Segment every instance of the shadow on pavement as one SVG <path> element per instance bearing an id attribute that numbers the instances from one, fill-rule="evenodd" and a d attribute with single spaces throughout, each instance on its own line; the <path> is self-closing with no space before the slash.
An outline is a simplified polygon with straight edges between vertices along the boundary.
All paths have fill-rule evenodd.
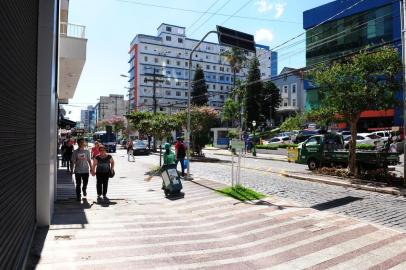
<path id="1" fill-rule="evenodd" d="M 56 189 L 57 199 L 54 205 L 54 215 L 53 215 L 50 227 L 37 227 L 35 233 L 33 241 L 27 261 L 26 269 L 35 269 L 41 258 L 41 254 L 47 237 L 51 237 L 47 234 L 51 231 L 57 231 L 63 229 L 84 229 L 84 224 L 88 223 L 86 216 L 85 210 L 91 208 L 95 202 L 89 203 L 87 199 L 83 197 L 82 201 L 76 201 L 75 183 L 70 173 L 66 171 L 66 168 L 58 168 L 57 177 L 57 185 Z M 71 235 L 54 235 L 55 240 L 60 240 L 62 241 L 71 239 Z M 59 225 L 65 225 L 60 227 Z"/>
<path id="2" fill-rule="evenodd" d="M 341 198 L 337 199 L 336 199 L 323 203 L 311 206 L 313 209 L 321 211 L 327 210 L 345 205 L 356 201 L 363 200 L 363 198 L 349 196 Z"/>

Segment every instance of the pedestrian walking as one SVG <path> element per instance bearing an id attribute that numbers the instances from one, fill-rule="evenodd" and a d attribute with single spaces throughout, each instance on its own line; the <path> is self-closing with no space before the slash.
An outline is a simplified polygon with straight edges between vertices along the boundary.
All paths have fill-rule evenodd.
<path id="1" fill-rule="evenodd" d="M 131 140 L 129 140 L 126 147 L 127 149 L 127 154 L 129 163 L 130 161 L 135 162 L 134 154 L 133 145 L 133 141 Z"/>
<path id="2" fill-rule="evenodd" d="M 105 146 L 100 145 L 99 150 L 100 154 L 93 159 L 92 174 L 93 176 L 96 175 L 97 182 L 96 186 L 97 190 L 98 200 L 101 200 L 102 195 L 104 200 L 108 200 L 107 196 L 107 192 L 109 179 L 114 172 L 114 161 L 111 155 L 107 154 Z"/>
<path id="3" fill-rule="evenodd" d="M 63 158 L 65 161 L 66 166 L 67 170 L 67 171 L 72 173 L 72 171 L 70 171 L 72 155 L 74 148 L 74 144 L 73 140 L 69 139 L 66 143 L 64 149 Z"/>
<path id="4" fill-rule="evenodd" d="M 179 161 L 181 165 L 181 176 L 184 177 L 185 163 L 186 151 L 186 147 L 184 143 L 183 144 L 183 140 L 181 137 L 177 138 L 177 141 L 175 145 L 176 156 L 176 160 L 175 164 L 177 169 L 177 165 Z"/>
<path id="5" fill-rule="evenodd" d="M 85 198 L 87 195 L 87 188 L 89 176 L 89 171 L 92 167 L 91 162 L 90 152 L 85 149 L 85 143 L 84 139 L 79 139 L 78 144 L 79 148 L 73 151 L 71 161 L 71 174 L 73 171 L 75 175 L 76 185 L 76 197 L 77 201 L 81 201 L 81 188 Z"/>
<path id="6" fill-rule="evenodd" d="M 92 147 L 91 152 L 91 158 L 93 159 L 100 154 L 99 151 L 100 144 L 97 140 L 96 142 L 95 140 L 94 147 Z"/>

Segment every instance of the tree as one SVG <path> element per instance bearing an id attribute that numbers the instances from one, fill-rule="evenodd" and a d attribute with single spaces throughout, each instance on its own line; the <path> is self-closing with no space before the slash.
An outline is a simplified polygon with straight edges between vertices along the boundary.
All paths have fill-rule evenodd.
<path id="1" fill-rule="evenodd" d="M 135 130 L 138 130 L 139 133 L 147 135 L 148 139 L 148 146 L 150 150 L 150 143 L 151 137 L 152 135 L 151 120 L 153 116 L 153 113 L 149 112 L 145 112 L 139 111 L 137 112 L 133 112 L 129 115 L 126 116 L 128 120 L 132 125 Z"/>
<path id="2" fill-rule="evenodd" d="M 246 126 L 249 127 L 254 119 L 258 124 L 260 120 L 261 106 L 261 95 L 263 87 L 263 82 L 262 84 L 261 77 L 259 67 L 259 62 L 256 57 L 251 60 L 246 83 L 246 88 L 244 102 Z"/>
<path id="3" fill-rule="evenodd" d="M 281 124 L 280 129 L 283 131 L 287 131 L 300 130 L 303 126 L 304 125 L 306 120 L 304 114 L 297 114 L 297 115 L 289 117 Z"/>
<path id="4" fill-rule="evenodd" d="M 239 123 L 240 115 L 240 103 L 233 100 L 234 99 L 228 98 L 225 102 L 223 108 L 221 116 L 221 120 L 224 122 L 232 121 L 234 124 L 235 122 Z"/>
<path id="5" fill-rule="evenodd" d="M 247 58 L 243 50 L 233 47 L 231 49 L 226 51 L 221 55 L 225 57 L 227 63 L 228 61 L 231 67 L 231 71 L 233 72 L 233 89 L 235 89 L 236 85 L 236 73 L 238 73 L 242 68 Z"/>
<path id="6" fill-rule="evenodd" d="M 204 73 L 201 67 L 197 66 L 194 77 L 192 87 L 191 100 L 191 104 L 197 106 L 206 106 L 208 103 L 207 86 L 205 80 Z"/>
<path id="7" fill-rule="evenodd" d="M 280 105 L 282 100 L 281 95 L 279 90 L 273 82 L 269 81 L 268 81 L 263 85 L 262 99 L 261 112 L 264 119 L 265 120 L 269 118 L 272 121 L 276 116 L 276 112 Z"/>
<path id="8" fill-rule="evenodd" d="M 356 157 L 355 155 L 356 149 L 357 127 L 358 121 L 362 112 L 366 110 L 383 110 L 393 107 L 396 103 L 395 94 L 400 88 L 399 77 L 402 67 L 397 50 L 389 47 L 384 47 L 374 51 L 363 51 L 356 55 L 333 63 L 329 66 L 322 66 L 317 69 L 311 75 L 319 89 L 322 98 L 320 107 L 331 108 L 350 123 L 351 127 L 351 138 L 349 146 L 349 170 L 351 174 L 357 175 Z"/>
<path id="9" fill-rule="evenodd" d="M 341 120 L 342 121 L 339 116 L 336 112 L 334 108 L 330 107 L 321 107 L 317 109 L 313 109 L 305 113 L 305 119 L 310 122 L 313 122 L 322 127 L 325 129 L 327 129 L 331 123 L 336 122 Z"/>
<path id="10" fill-rule="evenodd" d="M 121 131 L 125 130 L 126 126 L 126 122 L 124 117 L 120 116 L 113 116 L 110 120 L 109 118 L 109 122 L 113 128 L 114 132 L 115 132 L 117 138 L 117 134 Z"/>
<path id="11" fill-rule="evenodd" d="M 210 142 L 210 130 L 214 125 L 217 119 L 218 115 L 217 111 L 210 107 L 191 107 L 191 148 L 195 154 L 201 155 L 203 147 Z M 187 111 L 181 111 L 176 114 L 179 120 L 183 127 L 186 127 L 187 119 Z"/>

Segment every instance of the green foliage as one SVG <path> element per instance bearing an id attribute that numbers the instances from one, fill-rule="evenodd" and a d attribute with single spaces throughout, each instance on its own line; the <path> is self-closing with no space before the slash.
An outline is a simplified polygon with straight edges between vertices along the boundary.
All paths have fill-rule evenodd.
<path id="1" fill-rule="evenodd" d="M 260 119 L 262 98 L 261 92 L 262 94 L 263 84 L 261 78 L 258 59 L 256 57 L 251 60 L 247 78 L 247 82 L 246 87 L 244 103 L 246 125 L 247 127 L 252 125 L 252 121 L 255 120 L 258 127 L 260 123 Z"/>
<path id="2" fill-rule="evenodd" d="M 313 109 L 305 113 L 305 120 L 310 121 L 308 122 L 313 122 L 322 127 L 327 127 L 333 122 L 335 122 L 339 120 L 338 116 L 334 108 L 328 107 L 321 107 L 317 109 Z"/>
<path id="3" fill-rule="evenodd" d="M 217 111 L 210 107 L 191 107 L 191 146 L 194 152 L 201 155 L 201 151 L 204 147 L 204 146 L 210 142 L 210 130 L 214 125 L 217 119 L 218 115 Z M 187 111 L 181 111 L 175 115 L 183 127 L 186 128 L 187 124 Z"/>
<path id="4" fill-rule="evenodd" d="M 242 201 L 246 201 L 257 200 L 262 199 L 266 197 L 265 195 L 244 187 L 240 185 L 237 185 L 233 187 L 229 187 L 216 191 L 222 194 L 233 198 Z"/>
<path id="5" fill-rule="evenodd" d="M 269 81 L 268 81 L 264 83 L 262 94 L 261 113 L 264 120 L 269 119 L 275 119 L 276 115 L 276 112 L 280 105 L 282 100 L 281 95 L 279 90 L 273 82 Z"/>
<path id="6" fill-rule="evenodd" d="M 356 146 L 356 149 L 361 150 L 374 150 L 375 148 L 375 146 L 366 144 L 360 144 Z"/>
<path id="7" fill-rule="evenodd" d="M 278 148 L 278 146 L 276 145 L 256 145 L 256 149 L 260 149 L 271 150 L 277 150 Z"/>
<path id="8" fill-rule="evenodd" d="M 192 84 L 191 103 L 192 105 L 199 106 L 206 106 L 208 103 L 207 86 L 205 80 L 203 69 L 199 66 L 197 66 Z"/>
<path id="9" fill-rule="evenodd" d="M 351 174 L 356 175 L 357 171 L 355 154 L 356 146 L 357 123 L 362 112 L 366 110 L 382 110 L 395 107 L 396 101 L 395 94 L 400 88 L 400 80 L 399 76 L 402 69 L 402 65 L 397 50 L 390 47 L 384 47 L 372 52 L 365 50 L 354 56 L 335 62 L 328 66 L 321 66 L 311 73 L 311 76 L 319 88 L 319 92 L 321 99 L 321 107 L 328 108 L 340 115 L 351 124 L 352 138 L 349 148 L 349 167 Z"/>
<path id="10" fill-rule="evenodd" d="M 281 125 L 279 130 L 286 131 L 300 130 L 305 123 L 306 121 L 305 116 L 302 114 L 297 114 L 297 115 L 287 118 Z"/>
<path id="11" fill-rule="evenodd" d="M 233 72 L 233 77 L 234 87 L 232 88 L 235 88 L 237 82 L 236 81 L 236 73 L 238 73 L 242 68 L 247 59 L 247 58 L 243 50 L 236 48 L 232 47 L 232 48 L 222 53 L 222 55 L 225 59 L 229 63 L 231 67 L 231 71 Z"/>
<path id="12" fill-rule="evenodd" d="M 289 148 L 291 147 L 296 148 L 298 147 L 298 144 L 280 144 L 279 143 L 278 148 L 284 149 Z"/>
<path id="13" fill-rule="evenodd" d="M 238 136 L 237 132 L 233 130 L 229 130 L 228 133 L 228 137 L 229 139 L 233 139 L 238 138 Z"/>
<path id="14" fill-rule="evenodd" d="M 221 116 L 221 121 L 225 122 L 230 121 L 235 121 L 239 119 L 240 119 L 240 104 L 232 99 L 230 98 L 228 98 L 225 102 L 223 108 Z"/>

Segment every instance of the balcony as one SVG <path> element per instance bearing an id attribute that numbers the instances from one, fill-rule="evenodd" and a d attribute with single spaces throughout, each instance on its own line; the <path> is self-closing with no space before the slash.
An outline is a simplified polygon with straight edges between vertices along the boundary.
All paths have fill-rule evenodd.
<path id="1" fill-rule="evenodd" d="M 58 98 L 61 100 L 67 100 L 73 98 L 79 80 L 86 60 L 86 50 L 87 40 L 85 37 L 85 26 L 62 22 L 60 23 L 59 68 L 59 81 Z"/>

